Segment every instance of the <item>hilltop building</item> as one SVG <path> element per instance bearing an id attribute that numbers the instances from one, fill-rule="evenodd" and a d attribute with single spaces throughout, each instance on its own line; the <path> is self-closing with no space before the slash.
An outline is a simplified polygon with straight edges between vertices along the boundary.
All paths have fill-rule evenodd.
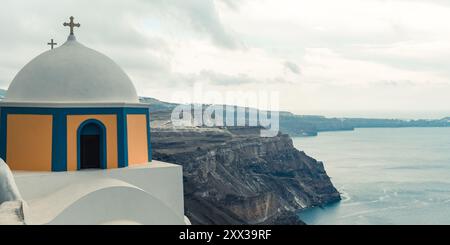
<path id="1" fill-rule="evenodd" d="M 151 149 L 148 105 L 140 103 L 135 87 L 127 75 L 116 63 L 106 56 L 79 43 L 73 32 L 73 28 L 77 26 L 71 18 L 71 23 L 65 23 L 72 29 L 67 42 L 61 46 L 43 53 L 31 61 L 19 72 L 10 85 L 4 99 L 0 104 L 1 111 L 0 122 L 0 157 L 6 161 L 11 169 L 33 171 L 71 171 L 96 168 L 101 169 L 120 168 L 140 164 L 148 164 L 151 160 Z"/>
<path id="2" fill-rule="evenodd" d="M 124 71 L 108 57 L 79 43 L 75 37 L 73 29 L 81 26 L 71 17 L 70 22 L 63 25 L 70 27 L 70 35 L 64 44 L 56 48 L 52 38 L 51 49 L 38 56 L 21 69 L 10 85 L 4 99 L 0 103 L 0 156 L 6 163 L 0 160 L 0 191 L 3 195 L 0 205 L 0 214 L 8 217 L 0 217 L 0 223 L 7 223 L 12 220 L 17 224 L 167 224 L 177 225 L 190 224 L 184 214 L 182 166 L 152 160 L 150 137 L 150 114 L 148 105 L 140 103 L 135 87 Z"/>

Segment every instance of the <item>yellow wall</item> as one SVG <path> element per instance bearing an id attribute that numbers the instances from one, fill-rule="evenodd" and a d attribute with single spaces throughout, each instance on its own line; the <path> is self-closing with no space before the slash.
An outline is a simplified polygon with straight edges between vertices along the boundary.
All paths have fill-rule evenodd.
<path id="1" fill-rule="evenodd" d="M 67 118 L 67 171 L 76 171 L 78 167 L 77 164 L 77 131 L 80 125 L 85 121 L 91 119 L 95 119 L 102 122 L 106 128 L 107 160 L 107 168 L 118 168 L 118 156 L 117 133 L 117 115 L 68 115 Z"/>
<path id="2" fill-rule="evenodd" d="M 53 115 L 24 115 L 7 115 L 7 152 L 6 161 L 11 169 L 16 170 L 41 171 L 52 171 L 52 125 Z"/>
<path id="3" fill-rule="evenodd" d="M 147 122 L 146 115 L 127 115 L 127 127 L 128 149 L 128 162 L 129 166 L 141 164 L 146 164 L 149 162 L 148 155 L 147 126 Z"/>

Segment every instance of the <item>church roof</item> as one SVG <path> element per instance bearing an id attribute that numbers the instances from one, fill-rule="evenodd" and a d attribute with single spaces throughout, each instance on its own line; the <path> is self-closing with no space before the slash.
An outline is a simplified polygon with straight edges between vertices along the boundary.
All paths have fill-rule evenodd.
<path id="1" fill-rule="evenodd" d="M 139 98 L 132 82 L 126 74 L 113 60 L 102 54 L 79 43 L 72 33 L 66 43 L 59 47 L 43 53 L 35 58 L 24 67 L 16 76 L 10 85 L 7 93 L 3 101 L 5 103 L 120 103 L 126 103 L 135 104 L 139 103 Z"/>

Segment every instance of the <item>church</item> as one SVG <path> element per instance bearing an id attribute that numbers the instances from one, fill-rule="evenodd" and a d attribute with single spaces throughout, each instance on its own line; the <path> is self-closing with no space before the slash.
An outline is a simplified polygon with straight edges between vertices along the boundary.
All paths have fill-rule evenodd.
<path id="1" fill-rule="evenodd" d="M 82 26 L 71 17 L 69 22 L 63 25 L 71 29 L 67 41 L 59 47 L 53 48 L 56 43 L 50 42 L 51 49 L 39 55 L 21 69 L 11 83 L 4 99 L 0 104 L 0 224 L 67 225 L 132 224 L 157 225 L 185 225 L 191 223 L 184 213 L 183 174 L 182 166 L 152 159 L 150 139 L 150 118 L 149 105 L 141 103 L 131 80 L 117 64 L 106 56 L 81 44 L 74 35 L 74 28 Z"/>
<path id="2" fill-rule="evenodd" d="M 148 105 L 140 103 L 135 87 L 125 72 L 110 58 L 78 42 L 74 34 L 74 27 L 80 27 L 71 16 L 69 23 L 63 24 L 71 29 L 67 41 L 59 47 L 53 49 L 53 42 L 50 50 L 38 56 L 28 63 L 16 76 L 10 85 L 4 100 L 0 104 L 0 158 L 4 159 L 12 170 L 39 171 L 74 171 L 86 169 L 112 169 L 144 164 L 148 164 L 151 160 L 150 128 Z"/>

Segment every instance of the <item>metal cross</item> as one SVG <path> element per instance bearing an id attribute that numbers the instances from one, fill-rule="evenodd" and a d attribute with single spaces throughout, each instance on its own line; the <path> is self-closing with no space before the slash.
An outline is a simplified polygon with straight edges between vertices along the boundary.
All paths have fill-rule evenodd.
<path id="1" fill-rule="evenodd" d="M 73 33 L 74 27 L 78 27 L 82 26 L 78 23 L 74 23 L 74 18 L 72 15 L 70 18 L 70 22 L 68 23 L 66 22 L 62 25 L 67 26 L 71 27 L 70 28 L 70 35 L 74 35 L 74 31 Z"/>
<path id="2" fill-rule="evenodd" d="M 47 44 L 51 46 L 51 49 L 53 49 L 55 45 L 56 47 L 57 43 L 56 44 L 52 38 L 50 43 Z"/>

